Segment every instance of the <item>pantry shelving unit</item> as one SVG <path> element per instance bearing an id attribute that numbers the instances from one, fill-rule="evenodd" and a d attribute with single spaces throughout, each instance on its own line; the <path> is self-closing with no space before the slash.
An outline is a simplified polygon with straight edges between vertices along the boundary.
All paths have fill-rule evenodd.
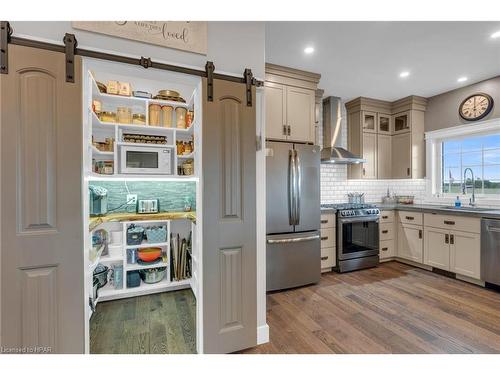
<path id="1" fill-rule="evenodd" d="M 113 265 L 121 265 L 123 269 L 122 288 L 117 289 L 111 281 L 98 290 L 98 299 L 93 303 L 188 288 L 192 290 L 196 300 L 197 347 L 201 346 L 202 332 L 202 289 L 199 283 L 202 279 L 201 258 L 201 242 L 197 241 L 202 230 L 202 218 L 198 217 L 195 223 L 187 219 L 171 220 L 156 220 L 116 222 L 105 222 L 88 232 L 90 219 L 88 186 L 94 182 L 105 181 L 153 181 L 157 182 L 182 181 L 193 181 L 196 185 L 196 206 L 191 209 L 201 213 L 202 201 L 200 182 L 202 176 L 201 145 L 201 128 L 202 122 L 201 99 L 202 85 L 201 78 L 180 73 L 168 72 L 88 58 L 84 58 L 82 66 L 83 74 L 83 152 L 82 199 L 84 210 L 84 229 L 89 233 L 85 238 L 83 250 L 86 261 L 85 272 L 85 281 L 86 311 L 86 351 L 89 352 L 89 321 L 93 313 L 90 302 L 93 294 L 92 275 L 96 266 L 100 263 L 112 268 Z M 172 174 L 121 174 L 119 169 L 120 157 L 120 148 L 125 145 L 172 148 Z M 183 280 L 171 280 L 170 260 L 172 256 L 170 246 L 170 233 L 178 233 L 186 239 L 190 231 L 192 233 L 191 278 Z M 178 91 L 187 102 L 171 101 L 105 94 L 99 91 L 96 81 L 106 83 L 110 80 L 130 83 L 133 90 L 140 90 L 150 92 L 154 95 L 160 90 L 167 89 Z M 89 256 L 92 245 L 92 233 L 99 228 L 109 231 L 122 231 L 121 254 L 112 256 L 99 253 L 96 259 L 90 260 Z M 126 229 L 132 222 L 136 225 L 168 225 L 166 241 L 159 243 L 149 243 L 145 241 L 137 246 L 127 245 L 126 236 Z M 136 124 L 109 123 L 101 121 L 94 111 L 92 104 L 93 100 L 100 100 L 103 111 L 116 112 L 117 107 L 130 107 L 133 114 L 139 113 L 145 115 L 146 125 Z M 161 247 L 166 255 L 166 260 L 159 263 L 149 265 L 127 264 L 127 248 Z M 142 281 L 139 287 L 127 288 L 127 272 L 158 267 L 167 267 L 167 274 L 159 283 L 148 284 Z M 150 126 L 148 109 L 150 104 L 168 105 L 173 107 L 172 127 Z M 162 136 L 166 137 L 166 144 L 138 143 L 126 143 L 122 137 L 123 133 Z M 175 108 L 180 107 L 194 111 L 194 118 L 188 129 L 176 128 Z M 113 161 L 113 174 L 97 174 L 92 167 L 92 160 Z M 186 155 L 177 155 L 176 140 L 187 141 L 194 140 L 193 152 Z M 107 138 L 113 138 L 113 151 L 100 151 L 91 141 L 103 142 Z M 194 165 L 194 173 L 190 175 L 178 175 L 178 166 L 190 160 Z"/>
<path id="2" fill-rule="evenodd" d="M 172 231 L 172 220 L 152 220 L 150 221 L 130 221 L 121 223 L 122 242 L 121 243 L 121 255 L 111 258 L 101 257 L 99 262 L 109 266 L 118 265 L 122 266 L 123 270 L 123 276 L 120 288 L 116 288 L 114 283 L 110 282 L 98 291 L 98 302 L 121 298 L 133 297 L 134 296 L 168 291 L 191 287 L 191 278 L 176 281 L 171 279 L 171 270 L 170 263 L 172 256 L 170 245 L 170 234 Z M 145 241 L 137 245 L 127 245 L 127 229 L 132 224 L 138 226 L 146 227 L 157 226 L 167 226 L 167 232 L 166 241 L 157 243 L 152 243 Z M 160 282 L 152 284 L 148 284 L 142 281 L 139 287 L 127 287 L 126 276 L 127 272 L 155 268 L 166 267 L 167 271 L 165 276 Z M 127 254 L 127 249 L 140 249 L 150 247 L 160 247 L 167 260 L 152 264 L 142 265 L 138 263 L 128 263 Z M 174 224 L 174 233 L 180 232 L 183 237 L 187 238 L 189 232 L 186 228 L 192 229 L 188 223 L 180 223 L 178 222 Z"/>

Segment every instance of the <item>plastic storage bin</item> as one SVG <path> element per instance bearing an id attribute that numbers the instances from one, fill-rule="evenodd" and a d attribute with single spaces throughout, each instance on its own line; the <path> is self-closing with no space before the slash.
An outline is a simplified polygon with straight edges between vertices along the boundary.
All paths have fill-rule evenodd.
<path id="1" fill-rule="evenodd" d="M 127 288 L 130 288 L 139 287 L 141 283 L 141 279 L 140 275 L 138 271 L 130 271 L 128 272 L 127 273 Z"/>
<path id="2" fill-rule="evenodd" d="M 144 228 L 139 226 L 136 226 L 132 224 L 127 230 L 127 245 L 139 245 L 143 241 L 144 235 Z"/>
<path id="3" fill-rule="evenodd" d="M 146 228 L 145 232 L 146 234 L 147 241 L 150 243 L 157 243 L 166 242 L 167 234 L 167 227 L 165 226 L 158 226 L 154 227 Z"/>

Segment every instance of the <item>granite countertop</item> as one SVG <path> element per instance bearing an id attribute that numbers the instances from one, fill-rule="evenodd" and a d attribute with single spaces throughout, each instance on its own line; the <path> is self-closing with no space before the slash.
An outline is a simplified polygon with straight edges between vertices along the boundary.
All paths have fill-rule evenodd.
<path id="1" fill-rule="evenodd" d="M 374 203 L 381 210 L 397 210 L 421 212 L 446 214 L 450 215 L 465 216 L 479 217 L 500 219 L 500 209 L 486 208 L 475 209 L 464 206 L 460 209 L 452 208 L 448 208 L 443 205 L 419 204 L 408 205 L 402 204 L 394 204 Z"/>
<path id="2" fill-rule="evenodd" d="M 450 215 L 467 216 L 483 218 L 489 218 L 500 219 L 500 209 L 488 208 L 475 209 L 464 206 L 460 209 L 450 208 L 445 207 L 445 205 L 417 204 L 410 205 L 393 203 L 388 204 L 382 203 L 370 203 L 377 206 L 381 210 L 397 210 L 421 212 L 446 214 Z M 321 214 L 335 213 L 338 211 L 333 208 L 321 208 Z"/>
<path id="3" fill-rule="evenodd" d="M 188 212 L 180 212 L 163 212 L 152 214 L 123 213 L 113 213 L 103 216 L 91 217 L 89 221 L 89 231 L 93 230 L 101 224 L 108 222 L 138 221 L 145 220 L 172 220 L 187 219 L 196 222 L 196 212 L 192 211 Z"/>

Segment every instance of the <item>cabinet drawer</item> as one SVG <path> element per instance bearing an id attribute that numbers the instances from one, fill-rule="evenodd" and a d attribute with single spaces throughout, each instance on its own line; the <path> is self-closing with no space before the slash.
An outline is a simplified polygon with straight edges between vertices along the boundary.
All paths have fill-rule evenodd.
<path id="1" fill-rule="evenodd" d="M 321 214 L 321 224 L 320 228 L 333 228 L 336 226 L 335 219 L 335 214 Z"/>
<path id="2" fill-rule="evenodd" d="M 473 233 L 480 233 L 480 219 L 478 218 L 460 216 L 425 213 L 424 218 L 425 226 L 460 231 L 468 232 Z"/>
<path id="3" fill-rule="evenodd" d="M 335 266 L 335 247 L 330 247 L 328 248 L 322 248 L 321 251 L 321 269 L 330 268 Z"/>
<path id="4" fill-rule="evenodd" d="M 336 242 L 335 241 L 335 229 L 333 228 L 322 228 L 321 230 L 320 228 L 321 244 L 321 248 L 325 248 L 334 247 Z"/>
<path id="5" fill-rule="evenodd" d="M 422 225 L 423 223 L 423 214 L 419 212 L 405 211 L 398 211 L 398 213 L 399 221 L 404 224 Z"/>
<path id="6" fill-rule="evenodd" d="M 382 240 L 384 241 L 380 241 L 380 251 L 379 255 L 380 259 L 390 258 L 395 256 L 395 244 L 394 240 Z"/>
<path id="7" fill-rule="evenodd" d="M 394 233 L 394 227 L 393 223 L 381 223 L 379 226 L 379 237 L 380 241 L 389 240 L 391 240 L 395 238 Z"/>
<path id="8" fill-rule="evenodd" d="M 394 211 L 381 211 L 380 216 L 380 223 L 394 222 Z"/>

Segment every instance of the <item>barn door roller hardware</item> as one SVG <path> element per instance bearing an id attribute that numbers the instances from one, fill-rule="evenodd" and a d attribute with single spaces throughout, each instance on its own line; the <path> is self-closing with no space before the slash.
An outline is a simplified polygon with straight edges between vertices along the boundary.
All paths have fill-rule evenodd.
<path id="1" fill-rule="evenodd" d="M 74 34 L 65 33 L 63 40 L 65 47 L 66 72 L 66 82 L 74 83 L 75 82 L 74 78 L 75 76 L 74 59 L 77 43 L 76 39 Z"/>
<path id="2" fill-rule="evenodd" d="M 251 69 L 246 68 L 244 72 L 244 76 L 246 87 L 246 94 L 247 106 L 252 106 L 252 84 L 254 84 L 253 79 L 253 74 L 251 70 Z"/>
<path id="3" fill-rule="evenodd" d="M 215 67 L 212 61 L 207 61 L 205 68 L 207 80 L 207 101 L 213 102 L 213 78 Z"/>
<path id="4" fill-rule="evenodd" d="M 10 42 L 10 38 L 12 34 L 12 29 L 10 26 L 9 22 L 5 21 L 0 21 L 0 49 L 1 47 L 0 56 L 0 74 L 8 74 L 8 43 Z"/>
<path id="5" fill-rule="evenodd" d="M 7 21 L 1 21 L 1 73 L 8 74 L 8 61 L 7 57 L 8 49 L 8 44 L 18 45 L 32 48 L 36 48 L 50 51 L 64 53 L 66 58 L 66 82 L 74 82 L 75 73 L 74 70 L 74 59 L 76 55 L 98 59 L 134 65 L 139 65 L 145 68 L 150 68 L 163 70 L 201 77 L 206 77 L 208 82 L 208 100 L 213 102 L 213 80 L 218 79 L 237 83 L 246 84 L 250 81 L 251 85 L 262 86 L 263 82 L 256 80 L 252 75 L 250 80 L 248 77 L 240 77 L 217 73 L 215 73 L 215 67 L 212 61 L 207 62 L 204 70 L 169 64 L 162 63 L 153 61 L 149 58 L 144 57 L 138 58 L 77 48 L 77 41 L 75 35 L 67 33 L 63 40 L 65 45 L 44 42 L 30 39 L 11 36 L 14 32 Z"/>

